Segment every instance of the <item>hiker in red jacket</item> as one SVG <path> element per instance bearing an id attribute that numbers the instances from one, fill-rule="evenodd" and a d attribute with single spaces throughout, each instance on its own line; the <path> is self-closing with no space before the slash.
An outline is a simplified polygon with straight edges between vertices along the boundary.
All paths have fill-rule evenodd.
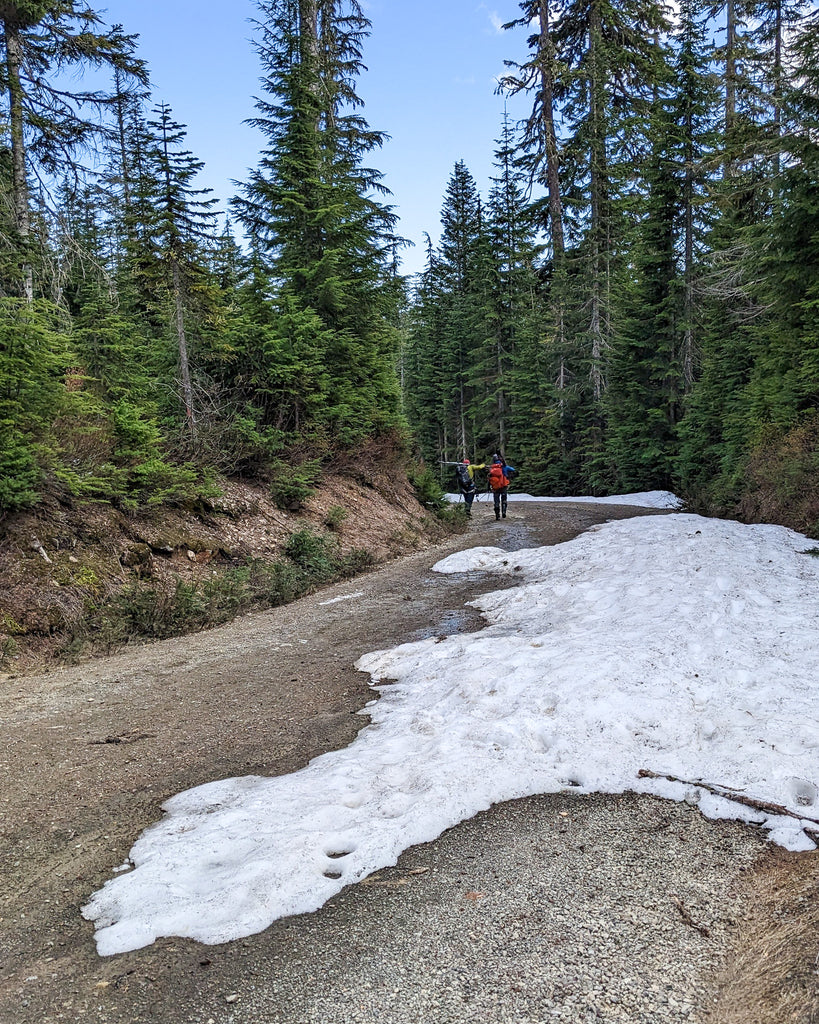
<path id="1" fill-rule="evenodd" d="M 496 520 L 506 517 L 508 488 L 510 481 L 510 475 L 516 471 L 510 466 L 506 466 L 503 459 L 499 454 L 494 454 L 488 474 L 488 482 L 493 494 L 495 516 Z"/>

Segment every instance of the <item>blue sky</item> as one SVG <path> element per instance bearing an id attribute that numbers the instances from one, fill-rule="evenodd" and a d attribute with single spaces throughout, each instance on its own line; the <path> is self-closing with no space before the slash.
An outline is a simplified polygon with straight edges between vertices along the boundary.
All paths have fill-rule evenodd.
<path id="1" fill-rule="evenodd" d="M 402 255 L 404 272 L 413 273 L 424 267 L 423 232 L 438 239 L 440 209 L 446 185 L 457 160 L 465 161 L 483 195 L 487 193 L 495 143 L 501 128 L 503 98 L 494 94 L 494 78 L 503 71 L 503 59 L 523 59 L 526 33 L 501 30 L 500 25 L 518 15 L 517 0 L 499 0 L 489 4 L 472 0 L 366 0 L 364 7 L 373 26 L 363 54 L 368 70 L 359 84 L 366 119 L 373 128 L 387 132 L 392 138 L 369 162 L 383 172 L 400 219 L 399 232 L 416 243 Z M 260 68 L 251 43 L 256 6 L 252 0 L 164 0 L 159 4 L 143 0 L 111 0 L 99 9 L 108 24 L 121 23 L 126 31 L 140 35 L 139 52 L 151 68 L 154 101 L 170 104 L 176 120 L 188 126 L 188 148 L 206 164 L 201 181 L 223 202 L 236 192 L 231 180 L 244 180 L 249 168 L 255 167 L 263 139 L 243 121 L 254 115 L 253 98 L 259 92 Z M 523 113 L 520 103 L 511 112 Z"/>

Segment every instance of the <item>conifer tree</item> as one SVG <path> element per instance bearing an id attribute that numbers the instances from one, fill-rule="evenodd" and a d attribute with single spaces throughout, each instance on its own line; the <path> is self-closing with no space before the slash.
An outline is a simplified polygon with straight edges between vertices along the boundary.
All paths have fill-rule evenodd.
<path id="1" fill-rule="evenodd" d="M 143 218 L 137 250 L 138 268 L 147 290 L 161 305 L 166 295 L 169 301 L 186 423 L 194 440 L 197 433 L 197 413 L 190 356 L 190 333 L 188 325 L 192 312 L 208 299 L 209 277 L 205 250 L 213 240 L 215 232 L 213 207 L 216 202 L 210 195 L 211 189 L 196 189 L 193 183 L 204 165 L 184 147 L 185 127 L 173 120 L 170 108 L 164 103 L 154 108 L 155 119 L 146 123 L 151 138 L 144 154 L 139 200 Z"/>
<path id="2" fill-rule="evenodd" d="M 683 294 L 681 314 L 681 365 L 684 390 L 691 390 L 695 377 L 697 353 L 701 347 L 698 337 L 698 304 L 696 296 L 700 292 L 706 232 L 714 211 L 709 208 L 709 185 L 713 180 L 714 155 L 719 144 L 716 132 L 717 96 L 710 64 L 710 47 L 706 37 L 707 23 L 701 0 L 683 0 L 675 34 L 671 81 L 676 85 L 669 96 L 671 141 L 670 158 L 675 166 L 675 176 L 680 189 L 680 209 L 683 263 Z"/>
<path id="3" fill-rule="evenodd" d="M 552 259 L 556 268 L 561 265 L 565 247 L 563 223 L 563 197 L 561 189 L 556 94 L 566 86 L 560 79 L 567 69 L 559 63 L 554 38 L 554 23 L 561 12 L 553 0 L 522 0 L 519 4 L 523 16 L 503 26 L 508 29 L 523 25 L 536 28 L 528 40 L 530 51 L 528 59 L 521 63 L 506 61 L 507 66 L 514 70 L 502 78 L 502 88 L 511 96 L 524 92 L 533 94 L 532 110 L 525 121 L 520 147 L 522 154 L 521 164 L 528 171 L 530 179 L 545 186 L 547 192 L 546 219 Z"/>
<path id="4" fill-rule="evenodd" d="M 12 173 L 12 193 L 16 232 L 20 253 L 21 292 L 30 302 L 34 295 L 34 279 L 30 260 L 31 210 L 28 179 L 33 165 L 40 167 L 47 176 L 58 177 L 72 169 L 77 155 L 103 127 L 101 116 L 91 121 L 86 112 L 90 109 L 99 115 L 113 102 L 110 94 L 97 90 L 68 91 L 54 82 L 54 75 L 85 66 L 114 68 L 139 83 L 147 82 L 145 64 L 134 55 L 134 37 L 124 34 L 120 26 L 104 31 L 99 15 L 74 0 L 22 0 L 0 3 L 0 44 L 2 48 L 2 82 L 10 134 Z"/>
<path id="5" fill-rule="evenodd" d="M 324 418 L 344 444 L 394 424 L 398 403 L 395 364 L 397 339 L 392 306 L 394 296 L 390 278 L 396 216 L 378 200 L 386 194 L 381 174 L 363 162 L 381 144 L 385 135 L 370 128 L 362 116 L 355 82 L 362 68 L 362 45 L 370 27 L 357 0 L 261 0 L 258 50 L 265 73 L 265 96 L 257 101 L 258 116 L 252 121 L 269 140 L 260 165 L 234 204 L 240 219 L 266 257 L 279 294 L 283 349 L 293 337 L 311 338 L 332 383 Z"/>
<path id="6" fill-rule="evenodd" d="M 445 447 L 439 456 L 446 461 L 456 455 L 461 459 L 474 449 L 477 422 L 474 416 L 474 368 L 477 352 L 486 336 L 483 276 L 486 270 L 481 202 L 475 181 L 463 161 L 458 161 L 448 182 L 441 214 L 442 231 L 435 264 L 438 310 L 439 334 L 435 340 L 441 351 L 440 368 L 446 389 L 444 434 Z"/>
<path id="7" fill-rule="evenodd" d="M 450 448 L 448 430 L 447 403 L 449 366 L 444 363 L 440 340 L 442 333 L 443 304 L 437 265 L 438 258 L 430 237 L 426 235 L 426 268 L 419 276 L 408 314 L 408 336 L 404 349 L 402 363 L 403 404 L 420 450 L 426 460 L 433 462 L 444 459 Z"/>
<path id="8" fill-rule="evenodd" d="M 523 352 L 536 350 L 542 331 L 543 309 L 536 263 L 543 247 L 536 242 L 536 211 L 526 200 L 526 176 L 515 160 L 516 142 L 508 116 L 504 115 L 502 133 L 495 154 L 496 175 L 492 178 L 488 206 L 488 231 L 491 249 L 490 350 L 485 359 L 486 402 L 482 420 L 491 430 L 495 443 L 505 452 L 510 437 L 514 440 L 517 463 L 522 457 L 520 429 L 538 418 L 525 393 L 528 389 L 520 386 L 525 375 L 536 371 L 529 357 L 520 362 Z M 533 402 L 541 406 L 545 397 L 542 393 Z"/>
<path id="9" fill-rule="evenodd" d="M 551 264 L 549 273 L 548 306 L 544 313 L 543 334 L 548 337 L 548 345 L 554 368 L 558 422 L 562 420 L 567 407 L 566 392 L 571 374 L 567 328 L 568 270 L 566 265 L 564 176 L 562 172 L 562 143 L 556 127 L 562 116 L 558 98 L 566 93 L 570 69 L 557 50 L 555 35 L 564 6 L 551 0 L 520 0 L 519 7 L 523 15 L 503 27 L 528 26 L 534 30 L 528 39 L 529 55 L 525 62 L 506 61 L 512 71 L 502 79 L 502 87 L 510 96 L 524 92 L 532 96 L 532 109 L 524 123 L 518 156 L 520 164 L 528 171 L 530 183 L 536 182 L 546 189 L 545 202 L 536 198 L 532 206 L 545 228 Z"/>

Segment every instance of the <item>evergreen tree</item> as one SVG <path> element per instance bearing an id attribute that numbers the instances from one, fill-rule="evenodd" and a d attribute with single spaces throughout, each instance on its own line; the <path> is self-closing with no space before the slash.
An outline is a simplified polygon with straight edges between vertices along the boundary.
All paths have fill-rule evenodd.
<path id="1" fill-rule="evenodd" d="M 522 0 L 519 4 L 523 16 L 503 26 L 508 30 L 522 25 L 536 28 L 527 41 L 531 52 L 524 63 L 506 61 L 507 66 L 515 70 L 502 78 L 502 87 L 511 96 L 524 92 L 533 96 L 532 110 L 524 123 L 523 137 L 520 142 L 521 164 L 527 170 L 531 180 L 545 186 L 548 195 L 543 224 L 547 227 L 552 260 L 556 269 L 561 266 L 564 252 L 563 197 L 561 190 L 559 144 L 556 124 L 558 116 L 556 96 L 565 86 L 564 77 L 567 69 L 559 60 L 554 39 L 554 24 L 561 12 L 559 6 L 547 0 Z"/>
<path id="2" fill-rule="evenodd" d="M 258 49 L 265 72 L 265 98 L 256 101 L 259 115 L 252 121 L 270 141 L 259 166 L 235 203 L 238 215 L 268 260 L 278 291 L 282 348 L 292 352 L 290 339 L 297 337 L 320 354 L 330 384 L 322 420 L 344 444 L 395 424 L 398 401 L 395 368 L 397 341 L 390 271 L 396 216 L 377 199 L 386 193 L 379 172 L 363 164 L 368 154 L 381 145 L 384 134 L 370 129 L 359 112 L 361 102 L 354 87 L 361 68 L 361 46 L 370 26 L 357 0 L 262 0 Z"/>
<path id="3" fill-rule="evenodd" d="M 206 251 L 215 238 L 215 199 L 210 196 L 211 189 L 195 189 L 194 181 L 204 165 L 184 147 L 185 127 L 173 121 L 169 106 L 161 104 L 153 110 L 156 119 L 146 122 L 151 139 L 143 155 L 143 171 L 138 188 L 142 219 L 139 239 L 135 247 L 137 267 L 146 291 L 154 297 L 154 303 L 161 307 L 167 303 L 171 319 L 186 423 L 195 441 L 197 433 L 197 413 L 190 356 L 191 318 L 201 319 L 210 299 L 210 279 Z"/>
<path id="4" fill-rule="evenodd" d="M 0 20 L 3 70 L 2 83 L 10 134 L 12 173 L 12 194 L 17 243 L 20 253 L 21 292 L 29 302 L 34 296 L 34 278 L 31 263 L 31 208 L 28 177 L 33 167 L 39 167 L 47 177 L 58 177 L 74 167 L 75 156 L 103 129 L 102 119 L 90 120 L 85 113 L 90 108 L 99 114 L 113 102 L 110 94 L 94 90 L 68 91 L 55 83 L 54 76 L 86 65 L 114 68 L 143 85 L 147 79 L 145 64 L 134 55 L 134 37 L 125 35 L 119 25 L 105 32 L 99 15 L 74 0 L 23 0 L 0 3 Z"/>
<path id="5" fill-rule="evenodd" d="M 716 128 L 717 97 L 710 65 L 710 47 L 706 37 L 707 23 L 700 0 L 686 0 L 681 4 L 672 62 L 672 81 L 677 87 L 671 92 L 669 124 L 671 135 L 670 157 L 675 166 L 675 175 L 680 188 L 681 239 L 683 286 L 680 332 L 682 336 L 680 356 L 684 388 L 689 391 L 695 379 L 697 353 L 701 347 L 698 341 L 698 314 L 697 293 L 702 291 L 701 282 L 706 232 L 714 213 L 709 207 L 709 185 L 713 183 L 714 155 L 718 147 Z"/>
<path id="6" fill-rule="evenodd" d="M 476 443 L 493 443 L 484 438 L 482 395 L 476 398 L 479 388 L 478 355 L 491 335 L 488 318 L 488 238 L 484 229 L 480 197 L 474 179 L 462 161 L 458 161 L 448 182 L 441 213 L 442 234 L 437 251 L 431 252 L 421 289 L 421 305 L 416 318 L 416 346 L 421 345 L 429 360 L 419 367 L 415 383 L 434 399 L 424 409 L 424 416 L 433 419 L 429 425 L 421 428 L 423 435 L 436 438 L 434 451 L 426 451 L 427 456 L 444 462 L 462 458 L 475 450 Z"/>
<path id="7" fill-rule="evenodd" d="M 495 153 L 496 174 L 492 179 L 488 207 L 489 217 L 488 230 L 491 247 L 491 290 L 490 305 L 492 333 L 484 360 L 484 378 L 487 384 L 482 421 L 489 427 L 495 443 L 505 452 L 510 438 L 514 440 L 515 459 L 519 469 L 524 464 L 521 431 L 528 435 L 531 423 L 539 418 L 536 409 L 543 405 L 545 394 L 528 395 L 524 378 L 535 370 L 530 357 L 533 348 L 538 348 L 544 312 L 537 263 L 543 247 L 537 243 L 536 212 L 526 200 L 526 176 L 515 160 L 516 145 L 509 119 L 505 114 L 502 134 Z M 526 351 L 527 357 L 521 365 L 520 357 Z"/>

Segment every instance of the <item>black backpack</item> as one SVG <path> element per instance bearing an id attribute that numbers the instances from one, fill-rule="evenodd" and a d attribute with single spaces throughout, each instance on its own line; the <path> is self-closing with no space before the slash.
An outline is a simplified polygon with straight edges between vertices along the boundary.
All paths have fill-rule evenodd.
<path id="1" fill-rule="evenodd" d="M 468 489 L 472 486 L 472 482 L 467 465 L 462 464 L 457 464 L 455 473 L 457 482 L 461 487 Z"/>

